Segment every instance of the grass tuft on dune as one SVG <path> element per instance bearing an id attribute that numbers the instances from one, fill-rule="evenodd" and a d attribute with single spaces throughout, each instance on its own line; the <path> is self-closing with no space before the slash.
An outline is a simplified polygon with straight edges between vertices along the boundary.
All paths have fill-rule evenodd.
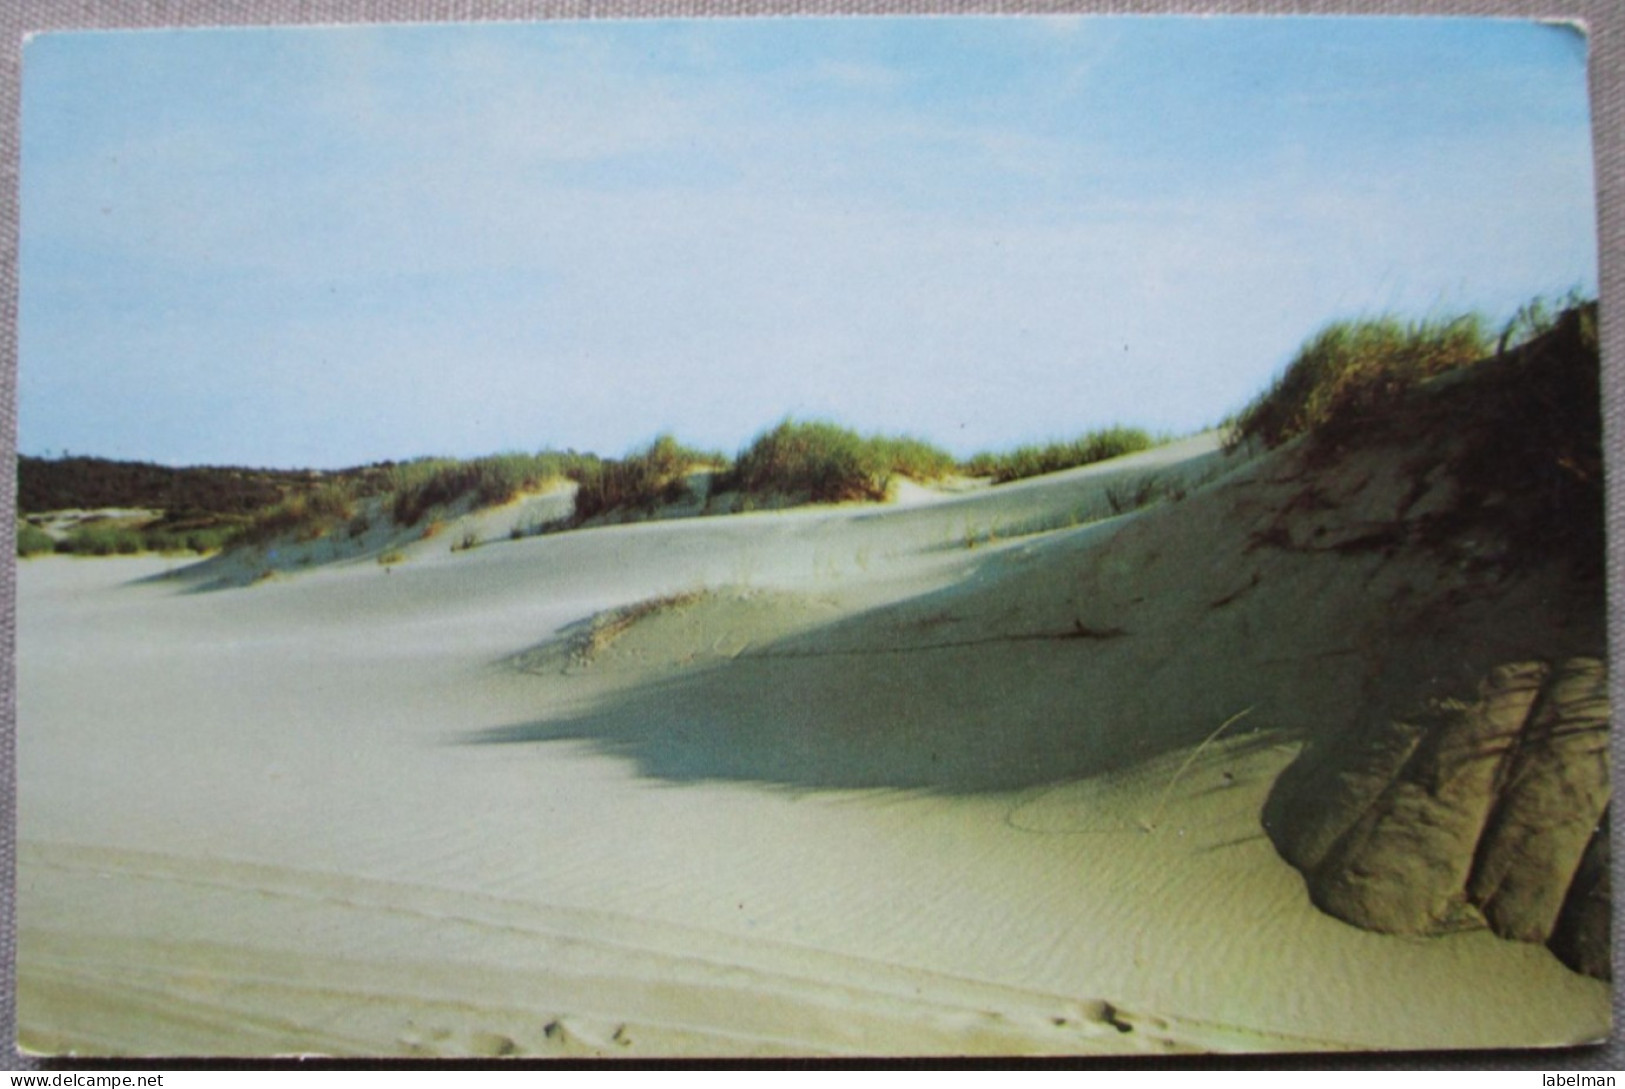
<path id="1" fill-rule="evenodd" d="M 54 534 L 28 521 L 18 522 L 17 555 L 23 558 L 53 553 L 65 555 L 90 556 L 134 555 L 144 552 L 166 554 L 194 553 L 200 555 L 216 552 L 238 540 L 244 525 L 242 520 L 227 516 L 191 515 L 153 517 L 149 515 L 119 516 L 92 514 Z"/>
<path id="2" fill-rule="evenodd" d="M 543 451 L 537 454 L 507 453 L 469 460 L 427 459 L 395 465 L 390 472 L 386 490 L 392 495 L 391 508 L 395 521 L 402 526 L 415 526 L 434 508 L 448 506 L 470 496 L 475 506 L 495 506 L 507 503 L 519 495 L 595 471 L 602 463 L 597 456 L 567 452 Z"/>
<path id="3" fill-rule="evenodd" d="M 41 529 L 26 522 L 17 522 L 17 556 L 25 557 L 53 552 L 56 543 L 52 537 Z"/>
<path id="4" fill-rule="evenodd" d="M 718 484 L 717 490 L 738 491 L 750 496 L 807 496 L 813 503 L 884 499 L 894 477 L 901 476 L 920 481 L 939 479 L 953 473 L 957 467 L 952 455 L 922 440 L 908 436 L 863 435 L 828 421 L 798 421 L 788 418 L 761 435 L 741 452 L 733 468 Z"/>
<path id="5" fill-rule="evenodd" d="M 296 493 L 257 515 L 242 531 L 240 540 L 250 543 L 261 543 L 289 533 L 295 534 L 302 540 L 311 540 L 325 535 L 332 527 L 349 521 L 355 514 L 355 488 L 348 483 L 342 481 L 320 485 L 308 491 Z"/>
<path id="6" fill-rule="evenodd" d="M 660 435 L 646 448 L 617 461 L 594 461 L 572 472 L 571 476 L 578 484 L 574 521 L 578 523 L 616 511 L 651 511 L 663 504 L 680 502 L 688 493 L 687 474 L 696 467 L 720 467 L 727 459 L 719 453 L 699 450 L 685 446 L 668 433 Z"/>
<path id="7" fill-rule="evenodd" d="M 1482 317 L 1470 314 L 1448 319 L 1405 322 L 1392 316 L 1332 322 L 1308 340 L 1276 380 L 1239 414 L 1234 433 L 1236 443 L 1257 439 L 1271 449 L 1303 434 L 1334 425 L 1345 425 L 1393 406 L 1405 393 L 1427 379 L 1486 358 L 1493 346 Z"/>
<path id="8" fill-rule="evenodd" d="M 1147 449 L 1157 443 L 1144 429 L 1118 426 L 1108 428 L 1089 432 L 1075 439 L 1043 445 L 1027 445 L 1008 452 L 981 452 L 967 461 L 963 467 L 970 476 L 992 477 L 995 485 L 1091 464 Z"/>

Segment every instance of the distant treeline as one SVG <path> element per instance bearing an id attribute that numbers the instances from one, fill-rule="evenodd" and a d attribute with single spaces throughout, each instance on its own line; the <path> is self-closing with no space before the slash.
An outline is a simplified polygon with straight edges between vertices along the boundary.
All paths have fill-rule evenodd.
<path id="1" fill-rule="evenodd" d="M 21 454 L 18 460 L 18 510 L 23 514 L 70 509 L 149 508 L 189 515 L 249 515 L 279 502 L 293 492 L 314 487 L 329 475 L 307 470 L 275 470 L 226 467 L 175 467 L 91 457 L 40 458 Z"/>

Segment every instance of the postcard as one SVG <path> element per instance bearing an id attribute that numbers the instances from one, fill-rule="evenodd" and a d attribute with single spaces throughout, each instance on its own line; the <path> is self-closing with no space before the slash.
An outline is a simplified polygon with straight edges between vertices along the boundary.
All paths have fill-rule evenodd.
<path id="1" fill-rule="evenodd" d="M 1004 16 L 656 19 L 39 33 L 23 52 L 17 605 L 18 1046 L 39 1055 L 567 1058 L 1010 1056 L 1549 1048 L 1604 1040 L 1611 1029 L 1608 701 L 1596 214 L 1584 28 L 1511 18 Z"/>

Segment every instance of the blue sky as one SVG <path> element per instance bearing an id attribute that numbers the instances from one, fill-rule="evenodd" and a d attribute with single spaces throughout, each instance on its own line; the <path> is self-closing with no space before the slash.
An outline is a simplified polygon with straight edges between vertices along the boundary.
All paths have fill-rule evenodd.
<path id="1" fill-rule="evenodd" d="M 163 462 L 335 467 L 386 458 L 573 447 L 614 456 L 669 429 L 689 443 L 732 450 L 788 414 L 924 436 L 964 455 L 1121 422 L 1180 432 L 1211 424 L 1255 393 L 1313 330 L 1332 318 L 1391 311 L 1414 317 L 1473 308 L 1499 318 L 1534 295 L 1596 289 L 1595 215 L 1583 37 L 1571 29 L 1498 19 L 940 18 L 599 22 L 52 34 L 30 40 L 24 59 L 19 446 L 24 453 L 86 453 Z"/>

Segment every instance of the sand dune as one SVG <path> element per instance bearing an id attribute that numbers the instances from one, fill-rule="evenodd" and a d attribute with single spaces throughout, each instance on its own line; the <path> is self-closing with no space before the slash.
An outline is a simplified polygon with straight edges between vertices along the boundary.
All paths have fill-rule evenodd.
<path id="1" fill-rule="evenodd" d="M 431 540 L 389 571 L 370 556 L 326 555 L 252 586 L 160 560 L 32 560 L 19 570 L 19 1018 L 25 1047 L 85 1053 L 505 1055 L 1001 1054 L 1540 1045 L 1596 1040 L 1609 1028 L 1609 987 L 1564 968 L 1546 949 L 1474 932 L 1421 941 L 1368 933 L 1321 914 L 1258 825 L 1265 795 L 1306 734 L 1356 707 L 1400 585 L 1425 598 L 1440 576 L 1359 548 L 1315 554 L 1256 546 L 1299 488 L 1276 459 L 1226 459 L 1211 435 L 1112 463 L 968 494 L 911 496 L 900 506 L 809 509 L 613 526 L 509 541 L 486 513 L 486 546 L 458 553 Z M 1341 498 L 1355 516 L 1392 498 L 1378 480 Z"/>

